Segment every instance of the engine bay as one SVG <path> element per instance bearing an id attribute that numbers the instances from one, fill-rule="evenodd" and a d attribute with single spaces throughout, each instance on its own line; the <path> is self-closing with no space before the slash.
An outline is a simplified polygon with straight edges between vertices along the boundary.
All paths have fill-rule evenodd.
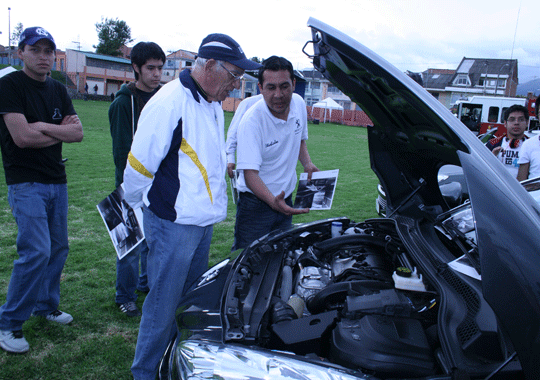
<path id="1" fill-rule="evenodd" d="M 400 376 L 416 377 L 432 375 L 438 371 L 433 350 L 437 347 L 437 320 L 438 296 L 410 261 L 396 231 L 392 219 L 379 219 L 353 225 L 347 218 L 338 222 L 340 229 L 332 238 L 331 221 L 314 229 L 309 229 L 259 245 L 245 256 L 237 268 L 227 295 L 226 314 L 227 327 L 226 340 L 238 343 L 253 344 L 270 349 L 293 352 L 298 355 L 310 356 L 348 368 L 355 369 L 381 377 L 389 377 L 399 372 Z"/>

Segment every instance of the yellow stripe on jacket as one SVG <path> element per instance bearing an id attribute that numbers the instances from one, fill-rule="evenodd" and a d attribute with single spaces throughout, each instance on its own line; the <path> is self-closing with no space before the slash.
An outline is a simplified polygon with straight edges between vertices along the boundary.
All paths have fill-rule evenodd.
<path id="1" fill-rule="evenodd" d="M 139 162 L 131 152 L 129 152 L 128 157 L 128 161 L 131 167 L 138 172 L 148 178 L 153 179 L 153 175 Z"/>
<path id="2" fill-rule="evenodd" d="M 211 201 L 213 204 L 213 198 L 210 186 L 206 169 L 202 164 L 199 159 L 197 154 L 184 138 L 182 138 L 180 150 L 188 156 L 198 168 L 202 175 Z"/>

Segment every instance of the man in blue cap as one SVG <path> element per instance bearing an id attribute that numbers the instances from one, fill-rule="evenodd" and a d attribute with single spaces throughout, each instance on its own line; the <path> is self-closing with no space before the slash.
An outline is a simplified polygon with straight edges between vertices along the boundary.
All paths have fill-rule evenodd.
<path id="1" fill-rule="evenodd" d="M 60 278 L 68 253 L 67 215 L 68 209 L 67 186 L 65 167 L 62 161 L 62 143 L 80 142 L 83 137 L 82 126 L 64 86 L 48 76 L 54 63 L 56 46 L 53 37 L 42 27 L 32 27 L 24 30 L 20 37 L 18 53 L 24 64 L 23 69 L 0 78 L 0 144 L 8 191 L 8 200 L 18 227 L 17 248 L 19 259 L 15 261 L 9 285 L 5 304 L 0 307 L 0 347 L 9 352 L 22 353 L 28 351 L 29 345 L 22 333 L 22 324 L 33 314 L 63 324 L 69 324 L 73 319 L 71 315 L 58 310 L 60 295 Z"/>
<path id="2" fill-rule="evenodd" d="M 176 331 L 175 311 L 185 290 L 207 269 L 209 250 L 214 224 L 225 219 L 227 212 L 227 187 L 225 179 L 226 165 L 223 110 L 221 104 L 232 90 L 240 88 L 244 70 L 255 70 L 261 67 L 258 63 L 248 60 L 236 41 L 224 34 L 210 34 L 201 43 L 193 70 L 183 70 L 178 79 L 167 84 L 149 100 L 141 114 L 124 175 L 125 198 L 132 208 L 143 206 L 143 223 L 149 251 L 147 261 L 148 282 L 150 290 L 144 302 L 134 361 L 131 369 L 135 379 L 154 379 L 160 360 Z"/>

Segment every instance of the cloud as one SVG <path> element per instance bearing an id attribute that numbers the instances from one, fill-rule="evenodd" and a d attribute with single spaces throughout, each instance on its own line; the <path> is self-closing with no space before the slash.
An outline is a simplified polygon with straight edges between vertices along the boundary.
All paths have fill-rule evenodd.
<path id="1" fill-rule="evenodd" d="M 102 17 L 122 19 L 131 27 L 134 43 L 144 40 L 157 42 L 166 52 L 181 49 L 196 51 L 202 39 L 209 33 L 218 32 L 229 34 L 241 44 L 248 57 L 265 58 L 274 54 L 287 57 L 297 68 L 310 67 L 310 60 L 301 51 L 306 41 L 311 40 L 311 32 L 306 25 L 309 17 L 313 17 L 343 32 L 372 50 L 402 70 L 421 71 L 431 68 L 455 68 L 463 57 L 486 58 L 517 58 L 519 64 L 540 70 L 540 47 L 538 43 L 537 19 L 540 12 L 540 3 L 529 0 L 522 0 L 518 3 L 505 0 L 389 0 L 369 1 L 347 0 L 312 0 L 308 2 L 289 0 L 277 0 L 273 2 L 257 4 L 251 1 L 241 0 L 231 3 L 203 3 L 199 1 L 155 3 L 151 6 L 127 5 L 121 2 L 93 0 L 90 5 L 64 0 L 56 0 L 54 7 L 44 7 L 37 0 L 27 0 L 23 5 L 11 7 L 11 27 L 21 22 L 26 26 L 42 25 L 53 34 L 60 48 L 76 49 L 79 41 L 82 50 L 95 50 L 91 47 L 98 43 L 95 25 Z M 7 25 L 5 18 L 0 18 L 1 37 L 7 41 Z"/>

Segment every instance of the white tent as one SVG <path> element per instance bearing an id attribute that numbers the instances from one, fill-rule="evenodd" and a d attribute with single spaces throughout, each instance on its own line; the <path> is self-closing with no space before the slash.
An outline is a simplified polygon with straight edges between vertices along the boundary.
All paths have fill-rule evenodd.
<path id="1" fill-rule="evenodd" d="M 338 110 L 343 111 L 343 107 L 336 102 L 332 99 L 331 98 L 327 98 L 323 100 L 316 103 L 312 106 L 312 112 L 313 114 L 313 109 L 317 108 L 321 108 L 324 109 L 323 114 L 324 114 L 324 118 L 323 122 L 326 122 L 326 110 L 330 110 L 330 115 L 331 115 L 333 111 L 331 110 Z"/>
<path id="2" fill-rule="evenodd" d="M 16 71 L 16 69 L 10 66 L 9 66 L 2 69 L 0 71 L 0 77 L 1 77 L 10 73 L 14 71 Z"/>
<path id="3" fill-rule="evenodd" d="M 313 105 L 313 108 L 317 108 L 334 109 L 343 110 L 343 107 L 336 102 L 332 99 L 331 98 L 327 98 L 323 100 L 318 102 Z"/>

